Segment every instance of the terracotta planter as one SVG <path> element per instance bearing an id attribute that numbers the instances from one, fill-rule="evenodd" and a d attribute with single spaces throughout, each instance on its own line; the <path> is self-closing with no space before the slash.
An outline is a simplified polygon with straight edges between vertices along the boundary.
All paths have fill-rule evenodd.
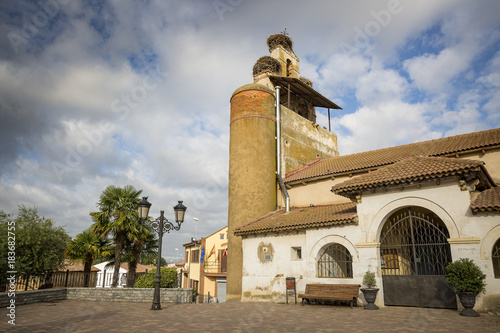
<path id="1" fill-rule="evenodd" d="M 374 303 L 376 299 L 377 294 L 379 290 L 378 288 L 363 288 L 359 289 L 363 292 L 365 300 L 368 304 L 364 306 L 365 311 L 366 310 L 377 310 L 379 309 Z"/>
<path id="2" fill-rule="evenodd" d="M 457 292 L 457 294 L 464 308 L 464 310 L 460 312 L 460 315 L 470 317 L 478 317 L 479 315 L 473 308 L 475 305 L 476 300 L 477 292 Z"/>

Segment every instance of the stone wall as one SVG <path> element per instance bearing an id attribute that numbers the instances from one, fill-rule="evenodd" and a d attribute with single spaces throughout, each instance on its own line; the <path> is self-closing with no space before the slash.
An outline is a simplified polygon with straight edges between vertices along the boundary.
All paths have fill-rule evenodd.
<path id="1" fill-rule="evenodd" d="M 2 308 L 6 307 L 10 305 L 10 300 L 13 299 L 15 300 L 15 305 L 27 304 L 41 302 L 48 302 L 62 300 L 66 300 L 66 288 L 54 288 L 50 289 L 37 290 L 23 291 L 15 291 L 15 297 L 9 297 L 8 292 L 4 292 L 0 293 L 0 307 Z"/>
<path id="2" fill-rule="evenodd" d="M 67 299 L 72 299 L 92 301 L 105 301 L 128 302 L 152 302 L 153 300 L 154 288 L 67 288 Z M 192 302 L 192 288 L 160 288 L 160 301 L 163 303 L 188 303 Z"/>
<path id="3" fill-rule="evenodd" d="M 4 308 L 10 305 L 10 300 L 14 298 L 16 307 L 18 305 L 42 302 L 47 302 L 71 299 L 93 301 L 107 301 L 130 302 L 153 302 L 154 288 L 78 288 L 56 288 L 40 290 L 20 291 L 15 291 L 15 298 L 9 297 L 8 292 L 0 293 L 0 307 Z M 192 288 L 162 288 L 160 291 L 160 299 L 162 303 L 192 303 Z"/>

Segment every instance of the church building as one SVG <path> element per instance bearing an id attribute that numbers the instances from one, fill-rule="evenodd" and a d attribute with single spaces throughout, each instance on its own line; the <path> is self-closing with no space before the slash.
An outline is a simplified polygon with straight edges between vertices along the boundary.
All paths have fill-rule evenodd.
<path id="1" fill-rule="evenodd" d="M 473 259 L 486 275 L 486 293 L 478 295 L 475 310 L 500 310 L 500 189 L 500 128 L 342 156 L 338 152 L 336 135 L 316 124 L 316 108 L 337 109 L 341 108 L 315 90 L 310 80 L 300 77 L 298 57 L 294 53 L 291 39 L 282 33 L 268 37 L 270 56 L 260 58 L 253 67 L 254 82 L 238 88 L 231 97 L 228 234 L 227 300 L 257 301 L 285 301 L 285 282 L 287 277 L 295 277 L 297 292 L 302 293 L 308 283 L 361 284 L 366 271 L 375 272 L 379 292 L 375 304 L 379 306 L 389 305 L 446 308 L 458 308 L 456 296 L 445 282 L 445 268 L 448 263 L 463 258 Z"/>

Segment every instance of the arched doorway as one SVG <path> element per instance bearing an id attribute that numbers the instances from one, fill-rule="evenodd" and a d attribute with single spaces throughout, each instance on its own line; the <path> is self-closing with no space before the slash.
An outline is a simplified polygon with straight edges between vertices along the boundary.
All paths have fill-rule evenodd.
<path id="1" fill-rule="evenodd" d="M 438 216 L 431 211 L 421 207 L 404 207 L 393 213 L 387 220 L 382 229 L 380 237 L 380 244 L 381 266 L 385 305 L 411 306 L 445 308 L 451 308 L 456 309 L 456 298 L 454 293 L 445 281 L 445 266 L 452 261 L 450 246 L 448 242 L 449 233 L 445 225 Z"/>

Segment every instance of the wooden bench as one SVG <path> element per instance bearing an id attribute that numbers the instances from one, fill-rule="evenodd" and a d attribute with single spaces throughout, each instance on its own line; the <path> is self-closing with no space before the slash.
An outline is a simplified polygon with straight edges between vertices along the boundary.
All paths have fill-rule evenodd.
<path id="1" fill-rule="evenodd" d="M 356 284 L 307 284 L 306 286 L 305 293 L 297 295 L 300 298 L 302 298 L 302 305 L 304 305 L 304 301 L 308 301 L 312 299 L 336 300 L 343 301 L 349 301 L 351 309 L 355 304 L 357 307 L 357 299 L 359 295 L 359 291 L 360 285 Z"/>

